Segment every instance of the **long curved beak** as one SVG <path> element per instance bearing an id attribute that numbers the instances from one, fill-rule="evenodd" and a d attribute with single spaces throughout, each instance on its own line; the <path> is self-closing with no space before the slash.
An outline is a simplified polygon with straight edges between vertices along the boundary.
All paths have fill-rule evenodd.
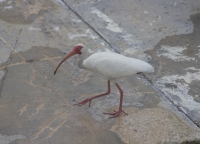
<path id="1" fill-rule="evenodd" d="M 74 55 L 76 55 L 75 51 L 73 49 L 71 52 L 66 55 L 58 65 L 55 71 L 54 70 L 54 75 L 55 75 L 58 69 L 63 62 Z"/>

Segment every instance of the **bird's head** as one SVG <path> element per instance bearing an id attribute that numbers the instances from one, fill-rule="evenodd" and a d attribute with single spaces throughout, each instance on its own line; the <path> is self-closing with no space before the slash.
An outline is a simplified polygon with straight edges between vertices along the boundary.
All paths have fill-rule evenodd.
<path id="1" fill-rule="evenodd" d="M 72 50 L 67 54 L 66 55 L 58 65 L 55 71 L 54 70 L 54 75 L 55 75 L 58 69 L 63 62 L 69 58 L 75 55 L 81 55 L 82 53 L 82 51 L 81 51 L 85 45 L 82 43 L 77 44 L 76 46 L 74 46 Z"/>

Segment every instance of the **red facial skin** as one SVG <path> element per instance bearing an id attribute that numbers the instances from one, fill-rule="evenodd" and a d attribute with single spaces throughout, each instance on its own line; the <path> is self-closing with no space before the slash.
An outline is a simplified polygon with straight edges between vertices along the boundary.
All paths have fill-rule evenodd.
<path id="1" fill-rule="evenodd" d="M 79 46 L 75 46 L 70 53 L 67 54 L 58 65 L 55 71 L 54 70 L 54 75 L 55 75 L 58 69 L 63 62 L 69 58 L 77 54 L 80 54 L 78 55 L 82 54 L 81 49 L 84 47 L 77 45 Z"/>

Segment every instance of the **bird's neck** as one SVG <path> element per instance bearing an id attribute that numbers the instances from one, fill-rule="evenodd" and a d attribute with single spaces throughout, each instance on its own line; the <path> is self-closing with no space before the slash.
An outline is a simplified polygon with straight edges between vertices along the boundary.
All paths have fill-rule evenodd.
<path id="1" fill-rule="evenodd" d="M 86 69 L 84 65 L 84 60 L 87 58 L 88 52 L 89 51 L 86 50 L 82 51 L 83 52 L 79 55 L 78 62 L 78 66 L 82 69 Z"/>

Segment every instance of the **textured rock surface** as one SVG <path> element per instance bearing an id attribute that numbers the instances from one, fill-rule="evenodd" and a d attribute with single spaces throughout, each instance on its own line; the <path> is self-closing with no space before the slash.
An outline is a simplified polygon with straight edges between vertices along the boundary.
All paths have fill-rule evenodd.
<path id="1" fill-rule="evenodd" d="M 117 133 L 120 137 L 124 143 L 137 144 L 147 144 L 168 143 L 180 143 L 186 141 L 191 141 L 195 139 L 200 141 L 200 132 L 197 130 L 193 129 L 186 124 L 179 118 L 175 115 L 164 109 L 160 108 L 149 108 L 145 109 L 127 108 L 126 110 L 130 114 L 122 119 L 117 120 L 115 125 L 112 126 L 111 130 Z"/>

